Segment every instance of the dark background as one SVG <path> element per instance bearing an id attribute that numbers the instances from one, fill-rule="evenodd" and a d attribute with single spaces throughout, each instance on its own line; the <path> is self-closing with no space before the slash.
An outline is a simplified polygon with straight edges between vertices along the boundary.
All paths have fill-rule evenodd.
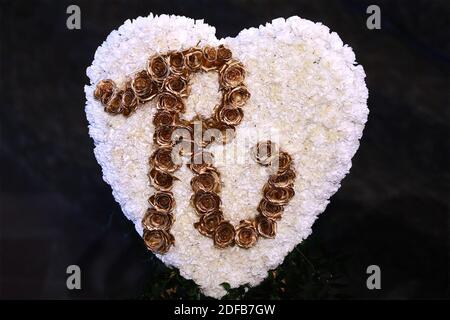
<path id="1" fill-rule="evenodd" d="M 299 16 L 324 23 L 354 49 L 357 59 L 365 68 L 369 93 L 369 119 L 351 171 L 326 210 L 314 225 L 312 236 L 296 250 L 303 258 L 297 266 L 297 258 L 289 256 L 284 265 L 291 263 L 308 273 L 320 268 L 321 263 L 339 265 L 341 285 L 334 288 L 352 298 L 386 299 L 409 298 L 449 298 L 449 209 L 450 205 L 449 144 L 450 131 L 449 88 L 450 61 L 449 28 L 450 6 L 448 0 L 436 1 L 211 1 L 10 1 L 0 0 L 1 107 L 0 114 L 0 298 L 136 298 L 168 276 L 168 269 L 145 249 L 139 236 L 112 197 L 110 187 L 102 180 L 100 168 L 93 155 L 93 143 L 88 134 L 83 87 L 88 81 L 84 70 L 91 64 L 95 50 L 112 30 L 120 26 L 125 20 L 150 13 L 169 13 L 204 19 L 217 28 L 217 37 L 234 36 L 243 28 L 260 25 L 277 17 Z M 281 298 L 315 298 L 321 295 L 300 293 L 304 279 L 290 278 L 287 289 L 281 290 L 276 283 L 265 283 L 258 292 L 259 297 L 273 297 L 269 291 L 279 290 Z M 82 291 L 68 291 L 66 287 L 66 266 L 77 263 L 82 268 Z M 380 265 L 382 274 L 382 290 L 366 289 L 366 267 L 372 264 Z M 382 30 L 366 29 L 366 8 L 370 3 L 381 6 Z M 66 8 L 70 3 L 81 6 L 81 30 L 68 30 Z"/>

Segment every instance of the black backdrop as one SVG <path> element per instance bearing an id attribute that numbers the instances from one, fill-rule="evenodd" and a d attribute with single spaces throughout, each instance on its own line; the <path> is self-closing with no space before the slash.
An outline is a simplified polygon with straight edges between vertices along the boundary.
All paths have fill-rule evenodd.
<path id="1" fill-rule="evenodd" d="M 370 116 L 350 173 L 324 213 L 314 225 L 312 235 L 308 240 L 310 251 L 325 250 L 328 258 L 344 257 L 348 295 L 354 298 L 440 298 L 448 296 L 449 166 L 449 48 L 448 19 L 450 12 L 448 1 L 257 1 L 248 0 L 220 1 L 118 1 L 10 1 L 0 0 L 1 67 L 0 206 L 0 298 L 131 298 L 141 295 L 144 284 L 154 282 L 166 268 L 145 249 L 132 224 L 123 217 L 111 194 L 110 187 L 102 181 L 101 172 L 92 152 L 93 143 L 88 135 L 84 107 L 85 68 L 90 65 L 97 46 L 125 20 L 150 13 L 169 13 L 201 18 L 217 28 L 217 37 L 234 36 L 243 28 L 260 25 L 276 17 L 296 15 L 326 24 L 354 49 L 358 60 L 365 68 L 370 95 Z M 83 279 L 81 291 L 69 292 L 66 288 L 66 267 L 71 264 L 81 265 Z M 382 273 L 382 290 L 370 291 L 365 287 L 366 267 L 371 264 L 380 265 Z M 373 2 L 381 7 L 383 29 L 372 31 L 366 28 L 366 7 Z M 68 30 L 66 9 L 69 4 L 78 4 L 81 9 L 81 30 Z"/>

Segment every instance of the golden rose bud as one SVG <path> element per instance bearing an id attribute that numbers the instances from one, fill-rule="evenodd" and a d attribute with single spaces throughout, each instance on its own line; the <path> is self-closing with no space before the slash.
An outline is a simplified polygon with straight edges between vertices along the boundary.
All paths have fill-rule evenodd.
<path id="1" fill-rule="evenodd" d="M 223 45 L 220 45 L 217 49 L 217 61 L 218 65 L 222 65 L 228 61 L 231 60 L 232 56 L 232 54 L 231 50 L 230 50 Z"/>
<path id="2" fill-rule="evenodd" d="M 168 147 L 173 145 L 176 142 L 172 140 L 172 136 L 174 131 L 176 127 L 172 126 L 160 126 L 156 128 L 154 135 L 154 143 L 158 144 L 160 146 L 164 146 Z"/>
<path id="3" fill-rule="evenodd" d="M 191 181 L 191 185 L 192 189 L 194 192 L 203 191 L 208 192 L 219 193 L 221 189 L 221 184 L 219 174 L 214 170 L 209 170 L 204 173 L 194 176 Z"/>
<path id="4" fill-rule="evenodd" d="M 227 221 L 222 221 L 218 226 L 215 231 L 213 236 L 214 244 L 217 248 L 225 248 L 234 244 L 235 232 L 234 226 L 230 223 Z"/>
<path id="5" fill-rule="evenodd" d="M 150 197 L 148 201 L 150 205 L 156 209 L 158 211 L 165 212 L 169 212 L 169 213 L 173 211 L 175 207 L 175 200 L 172 193 L 170 192 L 158 192 L 150 196 Z"/>
<path id="6" fill-rule="evenodd" d="M 273 173 L 278 173 L 278 174 L 282 173 L 286 171 L 291 168 L 290 167 L 292 162 L 292 158 L 287 152 L 281 151 L 274 157 L 271 164 Z"/>
<path id="7" fill-rule="evenodd" d="M 94 97 L 98 100 L 100 100 L 102 104 L 106 105 L 109 102 L 113 95 L 115 90 L 116 90 L 116 86 L 114 82 L 109 79 L 105 79 L 107 80 L 102 80 L 98 83 L 94 92 Z"/>
<path id="8" fill-rule="evenodd" d="M 259 213 L 270 219 L 277 220 L 281 220 L 284 209 L 283 206 L 278 204 L 272 203 L 266 199 L 262 199 L 259 204 L 257 209 Z"/>
<path id="9" fill-rule="evenodd" d="M 223 220 L 223 214 L 222 212 L 218 210 L 219 211 L 214 211 L 207 214 L 201 216 L 199 222 L 194 223 L 194 227 L 203 235 L 208 237 L 212 237 L 216 229 Z"/>
<path id="10" fill-rule="evenodd" d="M 221 67 L 219 74 L 219 81 L 221 88 L 233 88 L 238 86 L 242 84 L 245 79 L 245 70 L 243 65 L 239 61 L 235 60 L 231 60 Z"/>
<path id="11" fill-rule="evenodd" d="M 270 176 L 269 181 L 270 184 L 276 187 L 288 187 L 292 186 L 295 180 L 296 176 L 295 172 L 291 169 L 288 169 L 282 173 Z"/>
<path id="12" fill-rule="evenodd" d="M 176 74 L 184 74 L 186 70 L 185 62 L 185 58 L 182 52 L 177 51 L 173 51 L 168 54 L 168 58 L 171 71 Z"/>
<path id="13" fill-rule="evenodd" d="M 159 211 L 154 208 L 149 208 L 144 216 L 142 220 L 142 225 L 144 229 L 150 230 L 159 229 L 168 231 L 171 227 L 174 221 L 174 217 L 172 213 L 163 212 Z"/>
<path id="14" fill-rule="evenodd" d="M 182 77 L 178 75 L 172 75 L 165 80 L 163 86 L 166 90 L 170 92 L 180 96 L 182 98 L 186 98 L 189 94 L 190 89 L 186 80 Z"/>
<path id="15" fill-rule="evenodd" d="M 169 126 L 175 124 L 178 120 L 178 115 L 175 113 L 168 111 L 163 110 L 159 110 L 155 115 L 153 119 L 153 123 L 156 127 L 161 126 Z"/>
<path id="16" fill-rule="evenodd" d="M 116 114 L 117 114 L 121 113 L 123 109 L 122 106 L 122 99 L 124 91 L 122 90 L 116 90 L 113 95 L 105 106 L 104 110 L 109 113 Z"/>
<path id="17" fill-rule="evenodd" d="M 202 69 L 206 71 L 210 71 L 216 69 L 217 67 L 217 52 L 216 48 L 209 46 L 205 46 L 202 51 L 203 51 L 203 60 Z"/>
<path id="18" fill-rule="evenodd" d="M 150 181 L 153 187 L 157 189 L 158 190 L 164 191 L 168 191 L 172 189 L 174 180 L 175 178 L 170 174 L 160 170 L 154 168 L 150 171 L 149 175 Z"/>
<path id="19" fill-rule="evenodd" d="M 169 92 L 162 92 L 156 96 L 157 101 L 157 105 L 156 103 L 158 109 L 163 110 L 174 112 L 184 112 L 185 108 L 185 106 L 180 96 Z"/>
<path id="20" fill-rule="evenodd" d="M 168 252 L 170 248 L 175 242 L 173 235 L 166 231 L 162 230 L 146 230 L 145 228 L 143 235 L 143 239 L 148 249 L 153 252 L 160 254 L 164 254 Z"/>
<path id="21" fill-rule="evenodd" d="M 128 84 L 127 87 L 123 92 L 121 101 L 122 107 L 122 114 L 126 115 L 127 116 L 136 109 L 138 101 L 136 96 L 134 92 Z"/>
<path id="22" fill-rule="evenodd" d="M 145 71 L 138 72 L 133 78 L 131 83 L 131 87 L 139 101 L 145 102 L 150 100 L 154 98 L 157 94 L 159 90 L 159 87 L 157 83 L 151 79 L 150 75 Z"/>
<path id="23" fill-rule="evenodd" d="M 154 80 L 160 82 L 162 81 L 169 75 L 170 71 L 169 65 L 165 58 L 163 56 L 159 55 L 155 55 L 149 59 L 148 62 L 147 67 L 147 71 L 152 78 Z"/>
<path id="24" fill-rule="evenodd" d="M 259 142 L 252 148 L 251 153 L 252 158 L 259 164 L 264 166 L 268 166 L 270 164 L 277 152 L 277 148 L 276 145 L 269 140 L 266 141 L 260 142 Z"/>
<path id="25" fill-rule="evenodd" d="M 221 203 L 220 197 L 217 194 L 210 192 L 197 191 L 191 198 L 191 203 L 192 205 L 195 209 L 198 215 L 202 215 L 213 211 L 219 210 Z"/>
<path id="26" fill-rule="evenodd" d="M 223 106 L 217 109 L 215 114 L 216 120 L 227 125 L 232 126 L 236 126 L 240 124 L 243 118 L 244 114 L 242 109 L 241 108 L 237 108 L 225 106 Z"/>
<path id="27" fill-rule="evenodd" d="M 272 203 L 280 205 L 286 205 L 292 198 L 295 194 L 295 190 L 291 187 L 275 187 L 268 183 L 267 182 L 263 189 L 263 194 L 265 199 Z"/>
<path id="28" fill-rule="evenodd" d="M 264 216 L 270 219 L 275 220 L 280 220 L 282 217 L 284 211 L 284 207 L 281 205 L 273 203 L 264 198 L 260 201 L 260 202 L 258 206 L 257 211 Z"/>
<path id="29" fill-rule="evenodd" d="M 214 169 L 213 164 L 214 157 L 212 153 L 203 151 L 205 152 L 202 152 L 194 153 L 190 160 L 190 162 L 188 166 L 192 171 L 198 174 L 201 174 Z"/>
<path id="30" fill-rule="evenodd" d="M 150 165 L 160 170 L 168 172 L 173 172 L 177 170 L 181 165 L 181 161 L 177 155 L 172 152 L 174 150 L 170 147 L 161 147 L 154 151 L 154 152 L 150 158 Z"/>
<path id="31" fill-rule="evenodd" d="M 187 50 L 183 52 L 185 57 L 185 65 L 192 71 L 198 71 L 202 67 L 203 57 L 203 53 L 201 49 L 196 47 Z"/>
<path id="32" fill-rule="evenodd" d="M 258 215 L 255 220 L 255 224 L 258 234 L 266 238 L 274 238 L 276 234 L 277 226 L 276 222 L 273 220 L 266 217 L 262 215 Z"/>
<path id="33" fill-rule="evenodd" d="M 258 239 L 258 234 L 252 221 L 247 220 L 243 220 L 236 229 L 235 238 L 235 242 L 239 247 L 246 248 L 246 249 L 251 247 L 255 245 Z"/>
<path id="34" fill-rule="evenodd" d="M 246 86 L 239 86 L 237 87 L 230 89 L 232 90 L 227 90 L 224 95 L 224 103 L 231 106 L 235 107 L 235 108 L 244 106 L 250 98 L 251 96 Z"/>

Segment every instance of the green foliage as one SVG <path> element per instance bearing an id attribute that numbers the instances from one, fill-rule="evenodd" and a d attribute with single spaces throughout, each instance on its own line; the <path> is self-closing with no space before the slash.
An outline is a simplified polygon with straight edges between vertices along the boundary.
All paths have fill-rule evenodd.
<path id="1" fill-rule="evenodd" d="M 186 299 L 193 300 L 206 299 L 208 298 L 201 293 L 199 288 L 194 281 L 183 278 L 176 269 L 165 268 L 167 269 L 163 271 L 158 275 L 158 281 L 151 281 L 145 286 L 144 293 L 140 297 L 140 299 L 150 300 L 169 299 Z"/>
<path id="2" fill-rule="evenodd" d="M 258 286 L 252 288 L 246 284 L 234 289 L 227 283 L 221 284 L 229 293 L 222 299 L 227 300 L 256 299 L 342 299 L 349 298 L 346 291 L 346 277 L 340 259 L 335 257 L 330 258 L 320 249 L 316 247 L 312 248 L 306 240 L 293 250 L 279 267 L 274 270 L 269 271 L 268 277 Z M 183 279 L 177 270 L 166 268 L 158 277 L 158 281 L 147 284 L 141 299 L 210 299 L 202 294 L 196 284 L 191 280 Z"/>

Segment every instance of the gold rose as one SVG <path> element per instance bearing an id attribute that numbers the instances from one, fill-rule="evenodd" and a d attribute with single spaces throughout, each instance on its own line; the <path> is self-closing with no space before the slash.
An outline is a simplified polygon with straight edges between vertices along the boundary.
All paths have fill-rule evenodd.
<path id="1" fill-rule="evenodd" d="M 169 77 L 164 81 L 164 82 L 163 86 L 165 90 L 174 94 L 177 95 L 182 98 L 186 98 L 189 94 L 190 93 L 190 89 L 186 80 L 182 77 L 178 75 L 174 75 Z"/>
<path id="2" fill-rule="evenodd" d="M 172 213 L 164 212 L 159 211 L 154 208 L 149 208 L 146 212 L 142 221 L 143 228 L 148 230 L 152 230 L 159 229 L 168 231 L 172 226 L 175 219 Z"/>
<path id="3" fill-rule="evenodd" d="M 125 90 L 116 90 L 111 97 L 105 106 L 105 111 L 109 113 L 117 114 L 122 112 L 122 99 L 124 91 Z"/>
<path id="4" fill-rule="evenodd" d="M 190 70 L 191 71 L 199 71 L 202 66 L 203 58 L 203 54 L 201 49 L 196 47 L 185 51 L 183 53 L 185 57 L 185 64 Z"/>
<path id="5" fill-rule="evenodd" d="M 121 100 L 121 106 L 122 114 L 126 116 L 127 116 L 136 109 L 138 102 L 138 100 L 133 90 L 132 89 L 130 84 L 128 83 L 126 88 L 123 92 Z"/>
<path id="6" fill-rule="evenodd" d="M 287 170 L 281 173 L 275 175 L 271 175 L 269 179 L 269 184 L 270 184 L 276 187 L 292 187 L 296 177 L 295 171 L 291 169 L 287 169 Z"/>
<path id="7" fill-rule="evenodd" d="M 148 249 L 156 253 L 162 254 L 167 253 L 172 245 L 174 244 L 175 240 L 172 234 L 164 230 L 157 229 L 153 230 L 149 230 L 145 229 L 143 234 L 143 238 L 146 245 Z"/>
<path id="8" fill-rule="evenodd" d="M 161 82 L 170 74 L 170 70 L 169 65 L 165 58 L 163 56 L 159 55 L 155 55 L 149 59 L 148 62 L 147 67 L 147 71 L 152 78 L 152 79 L 156 81 Z"/>
<path id="9" fill-rule="evenodd" d="M 175 162 L 173 158 L 175 156 L 171 147 L 161 147 L 156 149 L 150 158 L 150 165 L 163 171 L 172 172 L 176 171 L 181 165 L 181 161 L 176 157 Z"/>
<path id="10" fill-rule="evenodd" d="M 216 48 L 209 46 L 205 46 L 202 51 L 203 53 L 203 60 L 202 69 L 205 71 L 209 71 L 213 70 L 217 68 L 217 52 Z"/>
<path id="11" fill-rule="evenodd" d="M 246 75 L 244 66 L 240 62 L 236 60 L 230 60 L 224 65 L 222 67 L 219 72 L 219 81 L 221 88 L 227 89 L 236 87 L 242 84 L 245 79 L 245 75 Z"/>
<path id="12" fill-rule="evenodd" d="M 157 94 L 159 90 L 159 86 L 158 86 L 157 82 L 153 81 L 151 77 L 146 70 L 144 70 L 137 73 L 134 77 L 131 82 L 131 87 L 135 94 L 138 99 L 141 103 L 149 101 L 154 98 Z"/>
<path id="13" fill-rule="evenodd" d="M 174 180 L 175 180 L 175 177 L 170 174 L 160 170 L 154 168 L 150 171 L 149 175 L 150 181 L 153 186 L 157 189 L 163 191 L 169 191 L 172 189 Z"/>
<path id="14" fill-rule="evenodd" d="M 279 153 L 275 155 L 270 164 L 271 166 L 271 170 L 273 174 L 281 174 L 290 169 L 291 164 L 292 162 L 292 158 L 287 152 L 281 151 Z"/>
<path id="15" fill-rule="evenodd" d="M 280 205 L 286 205 L 292 198 L 295 194 L 294 188 L 290 187 L 277 187 L 270 185 L 272 184 L 267 183 L 263 188 L 263 192 L 264 198 L 268 200 L 269 202 Z"/>
<path id="16" fill-rule="evenodd" d="M 222 221 L 217 227 L 214 232 L 213 237 L 214 245 L 218 248 L 225 248 L 234 244 L 235 234 L 235 230 L 233 226 L 230 222 L 226 221 Z"/>
<path id="17" fill-rule="evenodd" d="M 171 92 L 162 92 L 156 96 L 157 101 L 156 105 L 158 109 L 173 112 L 184 112 L 185 108 L 184 102 L 180 96 Z"/>
<path id="18" fill-rule="evenodd" d="M 172 136 L 174 129 L 175 131 L 175 127 L 171 126 L 160 126 L 156 128 L 154 135 L 154 142 L 159 145 L 162 146 L 172 146 L 174 143 L 173 139 L 172 141 Z"/>
<path id="19" fill-rule="evenodd" d="M 242 220 L 236 229 L 235 239 L 235 243 L 240 247 L 247 249 L 255 245 L 258 239 L 258 234 L 253 223 L 253 221 L 247 220 Z"/>
<path id="20" fill-rule="evenodd" d="M 174 210 L 175 206 L 175 200 L 172 193 L 170 192 L 166 192 L 162 191 L 156 193 L 151 196 L 150 197 L 148 201 L 150 205 L 158 211 L 171 212 Z"/>
<path id="21" fill-rule="evenodd" d="M 216 112 L 216 117 L 217 121 L 229 126 L 236 126 L 240 124 L 243 118 L 244 113 L 243 112 L 241 108 L 237 108 L 224 106 L 219 108 L 218 108 Z"/>
<path id="22" fill-rule="evenodd" d="M 266 238 L 274 238 L 276 234 L 277 226 L 275 221 L 264 216 L 260 215 L 258 215 L 255 220 L 256 229 L 257 229 L 259 235 Z"/>
<path id="23" fill-rule="evenodd" d="M 258 207 L 258 211 L 263 215 L 268 218 L 272 219 L 277 220 L 281 219 L 284 209 L 283 206 L 278 204 L 272 203 L 266 199 L 262 199 L 259 204 Z"/>
<path id="24" fill-rule="evenodd" d="M 242 107 L 247 103 L 251 96 L 246 86 L 242 85 L 241 85 L 225 91 L 224 98 L 224 104 L 232 106 L 236 108 L 241 107 Z"/>
<path id="25" fill-rule="evenodd" d="M 168 58 L 171 71 L 176 74 L 183 75 L 186 73 L 185 57 L 184 56 L 182 52 L 173 51 L 168 54 Z"/>
<path id="26" fill-rule="evenodd" d="M 153 119 L 153 123 L 156 127 L 161 126 L 169 126 L 174 124 L 178 121 L 178 117 L 177 113 L 169 112 L 171 111 L 159 110 L 155 115 Z"/>
<path id="27" fill-rule="evenodd" d="M 209 192 L 219 193 L 221 189 L 220 178 L 218 172 L 214 170 L 209 170 L 205 172 L 195 176 L 191 181 L 191 186 L 194 192 L 202 191 Z"/>
<path id="28" fill-rule="evenodd" d="M 212 237 L 213 236 L 216 229 L 223 220 L 223 214 L 221 211 L 217 210 L 218 211 L 213 211 L 204 215 L 201 216 L 199 222 L 194 223 L 194 227 L 203 235 L 208 237 Z"/>
<path id="29" fill-rule="evenodd" d="M 102 104 L 107 105 L 113 95 L 114 91 L 116 90 L 116 86 L 114 82 L 110 79 L 105 79 L 107 80 L 102 80 L 98 83 L 94 92 L 94 97 L 98 100 L 100 100 Z"/>
<path id="30" fill-rule="evenodd" d="M 251 153 L 252 156 L 255 161 L 261 165 L 266 166 L 270 165 L 271 162 L 276 154 L 276 146 L 270 141 L 263 141 L 265 142 L 260 142 L 256 144 L 256 146 L 252 148 Z"/>
<path id="31" fill-rule="evenodd" d="M 231 50 L 227 48 L 223 45 L 220 45 L 217 50 L 217 61 L 219 66 L 222 65 L 228 61 L 231 60 L 232 56 L 232 54 Z"/>
<path id="32" fill-rule="evenodd" d="M 220 206 L 221 202 L 221 201 L 220 197 L 216 194 L 212 192 L 197 191 L 191 198 L 191 202 L 197 213 L 200 216 L 207 213 L 218 210 Z"/>

